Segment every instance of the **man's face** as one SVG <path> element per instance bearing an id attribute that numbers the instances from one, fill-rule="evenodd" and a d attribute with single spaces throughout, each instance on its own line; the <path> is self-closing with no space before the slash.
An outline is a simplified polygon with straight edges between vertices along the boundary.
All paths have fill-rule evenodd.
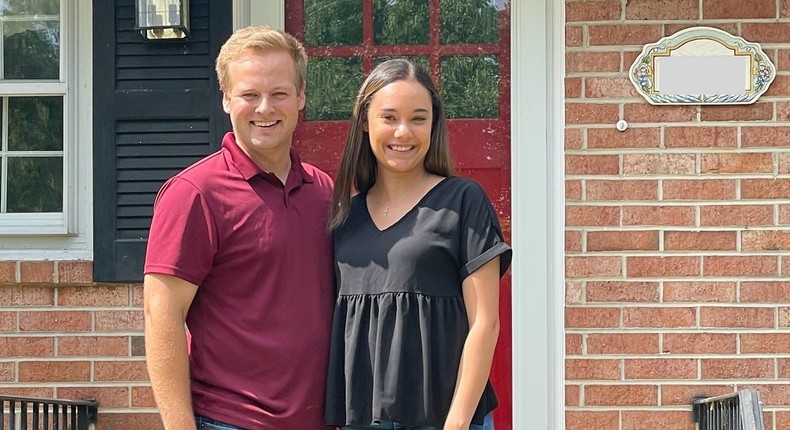
<path id="1" fill-rule="evenodd" d="M 305 107 L 305 97 L 304 88 L 297 92 L 295 65 L 289 54 L 284 51 L 273 51 L 262 53 L 252 53 L 241 60 L 230 63 L 228 68 L 229 86 L 223 93 L 223 108 L 230 116 L 237 143 L 260 167 L 267 166 L 266 160 L 287 155 L 298 119 L 299 111 Z"/>

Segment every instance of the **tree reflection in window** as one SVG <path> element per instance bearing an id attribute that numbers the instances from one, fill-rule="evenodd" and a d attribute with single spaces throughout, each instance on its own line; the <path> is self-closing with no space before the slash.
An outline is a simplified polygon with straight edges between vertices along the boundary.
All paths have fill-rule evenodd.
<path id="1" fill-rule="evenodd" d="M 4 79 L 59 79 L 59 24 L 55 22 L 9 22 L 4 25 L 3 38 Z"/>

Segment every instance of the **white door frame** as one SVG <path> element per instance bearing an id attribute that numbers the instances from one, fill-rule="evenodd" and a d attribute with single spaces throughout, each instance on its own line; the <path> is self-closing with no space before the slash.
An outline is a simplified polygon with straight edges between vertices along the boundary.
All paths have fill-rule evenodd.
<path id="1" fill-rule="evenodd" d="M 564 171 L 563 167 L 564 125 L 564 2 L 548 0 L 511 0 L 511 202 L 513 259 L 512 269 L 513 429 L 564 430 L 564 327 L 563 323 L 564 283 Z M 282 30 L 285 26 L 284 0 L 233 0 L 234 28 L 255 24 L 266 24 Z"/>

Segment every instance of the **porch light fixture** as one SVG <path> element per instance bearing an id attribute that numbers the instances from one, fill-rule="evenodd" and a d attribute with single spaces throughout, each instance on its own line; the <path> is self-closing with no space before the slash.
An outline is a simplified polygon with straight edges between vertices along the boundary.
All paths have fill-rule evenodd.
<path id="1" fill-rule="evenodd" d="M 189 28 L 189 0 L 135 0 L 136 7 L 135 30 L 139 30 L 144 38 L 148 40 L 162 40 L 183 39 L 188 36 Z"/>

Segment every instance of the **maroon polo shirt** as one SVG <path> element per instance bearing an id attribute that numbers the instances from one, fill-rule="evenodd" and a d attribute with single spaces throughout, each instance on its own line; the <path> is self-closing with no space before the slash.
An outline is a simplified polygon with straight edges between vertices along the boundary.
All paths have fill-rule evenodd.
<path id="1" fill-rule="evenodd" d="M 327 361 L 334 296 L 331 237 L 327 225 L 332 188 L 332 178 L 313 166 L 301 163 L 295 151 L 291 149 L 292 166 L 284 186 L 273 174 L 262 171 L 237 145 L 232 132 L 223 138 L 222 149 L 189 167 L 166 182 L 156 199 L 144 272 L 172 275 L 199 286 L 187 316 L 187 325 L 191 335 L 190 360 L 191 387 L 195 412 L 237 426 L 258 429 L 322 429 Z"/>

